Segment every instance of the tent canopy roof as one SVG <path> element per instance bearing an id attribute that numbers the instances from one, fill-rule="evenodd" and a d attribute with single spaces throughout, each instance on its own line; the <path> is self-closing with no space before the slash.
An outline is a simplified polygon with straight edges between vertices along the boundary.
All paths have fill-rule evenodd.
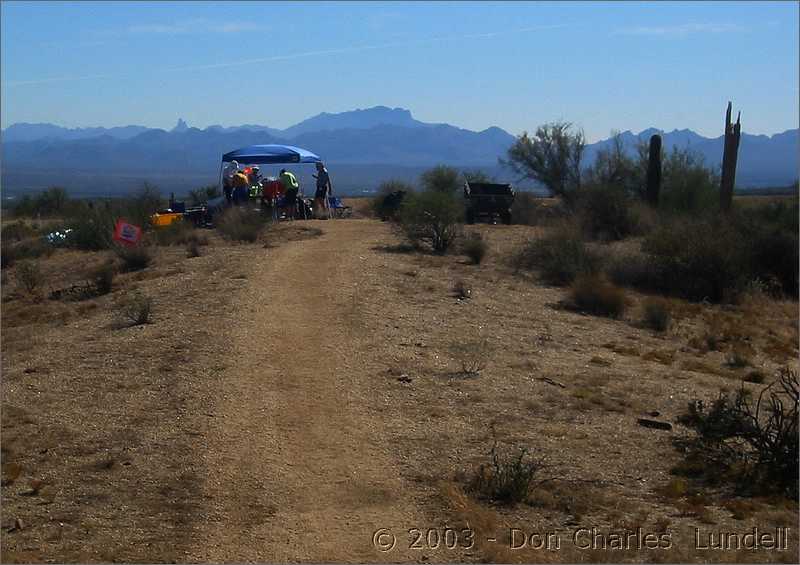
<path id="1" fill-rule="evenodd" d="M 284 145 L 266 144 L 268 145 L 253 145 L 241 148 L 230 152 L 223 155 L 222 162 L 228 162 L 235 161 L 246 164 L 280 164 L 303 163 L 314 163 L 321 162 L 320 157 L 313 153 L 304 149 L 293 146 Z"/>

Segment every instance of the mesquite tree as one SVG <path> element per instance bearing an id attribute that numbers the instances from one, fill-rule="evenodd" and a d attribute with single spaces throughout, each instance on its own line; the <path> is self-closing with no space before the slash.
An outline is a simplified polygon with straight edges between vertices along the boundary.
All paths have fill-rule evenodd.
<path id="1" fill-rule="evenodd" d="M 647 187 L 646 194 L 648 203 L 654 207 L 658 206 L 660 187 L 661 185 L 662 171 L 661 157 L 662 153 L 662 139 L 660 135 L 655 134 L 650 138 L 647 171 Z"/>
<path id="2" fill-rule="evenodd" d="M 724 149 L 720 187 L 720 204 L 721 210 L 727 212 L 731 207 L 734 187 L 739 143 L 740 142 L 741 128 L 740 120 L 741 112 L 737 116 L 737 120 L 735 124 L 731 124 L 732 103 L 729 101 L 727 108 L 726 116 Z"/>

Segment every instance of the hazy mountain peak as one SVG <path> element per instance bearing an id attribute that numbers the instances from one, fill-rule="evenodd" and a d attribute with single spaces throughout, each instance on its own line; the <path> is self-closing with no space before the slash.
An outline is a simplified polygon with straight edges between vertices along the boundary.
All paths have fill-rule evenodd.
<path id="1" fill-rule="evenodd" d="M 182 118 L 178 118 L 177 124 L 174 127 L 171 131 L 176 132 L 184 132 L 188 130 L 189 128 L 188 124 Z"/>
<path id="2" fill-rule="evenodd" d="M 369 129 L 379 126 L 386 126 L 418 127 L 426 125 L 414 119 L 410 111 L 403 108 L 391 108 L 384 106 L 376 106 L 371 108 L 359 109 L 338 113 L 331 113 L 323 112 L 301 122 L 284 130 L 283 134 L 288 137 L 292 137 L 313 131 L 327 131 L 341 129 Z"/>

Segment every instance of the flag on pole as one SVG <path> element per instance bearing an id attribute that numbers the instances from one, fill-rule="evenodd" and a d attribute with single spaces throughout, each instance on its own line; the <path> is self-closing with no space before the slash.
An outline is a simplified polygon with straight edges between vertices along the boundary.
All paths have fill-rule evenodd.
<path id="1" fill-rule="evenodd" d="M 114 232 L 113 239 L 123 245 L 130 247 L 134 247 L 140 242 L 142 235 L 142 231 L 140 227 L 129 223 L 124 219 L 121 218 L 116 221 Z"/>

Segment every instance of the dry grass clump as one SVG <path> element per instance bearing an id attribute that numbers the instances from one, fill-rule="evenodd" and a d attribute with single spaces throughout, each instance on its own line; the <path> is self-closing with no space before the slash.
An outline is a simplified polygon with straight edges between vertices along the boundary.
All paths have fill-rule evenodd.
<path id="1" fill-rule="evenodd" d="M 240 207 L 231 207 L 222 214 L 216 223 L 217 228 L 224 237 L 230 240 L 249 243 L 253 243 L 257 241 L 267 223 L 266 218 L 259 213 L 253 210 Z"/>
<path id="2" fill-rule="evenodd" d="M 482 262 L 488 250 L 488 242 L 479 232 L 472 232 L 466 237 L 462 243 L 462 252 L 470 259 L 473 264 L 478 265 Z"/>
<path id="3" fill-rule="evenodd" d="M 614 318 L 620 318 L 624 313 L 626 306 L 625 294 L 623 290 L 612 283 L 602 276 L 596 275 L 582 275 L 575 280 L 570 289 L 570 298 L 575 309 L 596 315 Z"/>
<path id="4" fill-rule="evenodd" d="M 31 260 L 27 260 L 17 264 L 15 276 L 18 284 L 27 294 L 36 294 L 42 285 L 44 278 L 38 263 Z"/>
<path id="5" fill-rule="evenodd" d="M 491 349 L 486 339 L 480 339 L 454 344 L 451 348 L 452 353 L 461 368 L 462 375 L 467 376 L 477 376 L 485 369 L 488 364 Z"/>
<path id="6" fill-rule="evenodd" d="M 139 245 L 134 247 L 127 247 L 119 246 L 115 247 L 115 253 L 122 262 L 121 268 L 125 272 L 130 272 L 142 270 L 148 267 L 155 258 L 149 246 L 143 245 Z"/>
<path id="7" fill-rule="evenodd" d="M 488 454 L 489 461 L 480 465 L 473 474 L 468 484 L 468 489 L 484 499 L 503 504 L 513 504 L 526 501 L 534 484 L 537 474 L 542 469 L 542 463 L 530 455 L 528 448 L 519 448 L 515 454 L 498 452 L 496 441 Z"/>
<path id="8" fill-rule="evenodd" d="M 131 325 L 141 325 L 149 323 L 151 319 L 153 302 L 151 298 L 139 293 L 135 293 L 121 299 L 117 304 L 117 310 L 120 316 Z"/>

